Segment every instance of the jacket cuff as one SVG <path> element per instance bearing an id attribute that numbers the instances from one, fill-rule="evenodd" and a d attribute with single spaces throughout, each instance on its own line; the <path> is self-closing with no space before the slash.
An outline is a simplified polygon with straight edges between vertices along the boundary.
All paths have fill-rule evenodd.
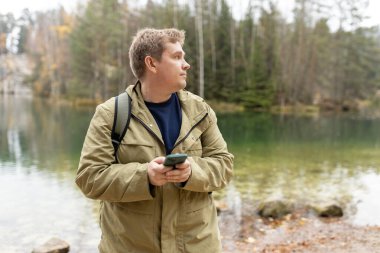
<path id="1" fill-rule="evenodd" d="M 201 168 L 194 160 L 192 157 L 189 157 L 190 164 L 191 168 L 191 174 L 188 180 L 187 181 L 177 185 L 179 187 L 185 190 L 201 192 L 206 191 L 204 183 L 207 182 L 207 176 Z"/>

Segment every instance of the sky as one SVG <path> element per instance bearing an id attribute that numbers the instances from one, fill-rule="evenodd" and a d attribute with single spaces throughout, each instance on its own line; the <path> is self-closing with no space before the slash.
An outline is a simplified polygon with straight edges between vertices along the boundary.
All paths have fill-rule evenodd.
<path id="1" fill-rule="evenodd" d="M 88 0 L 0 0 L 0 13 L 4 14 L 8 12 L 13 12 L 17 17 L 25 7 L 32 11 L 45 10 L 57 8 L 62 5 L 66 10 L 71 11 L 75 10 L 78 3 L 84 3 Z M 362 25 L 367 26 L 380 25 L 380 0 L 369 0 L 369 5 L 365 13 L 369 18 L 362 23 Z M 233 12 L 235 17 L 242 17 L 244 14 L 244 12 L 247 8 L 249 0 L 228 0 L 233 7 Z M 291 15 L 294 3 L 294 0 L 277 0 L 278 5 L 282 13 L 287 16 L 291 17 Z M 133 2 L 138 2 L 142 5 L 146 3 L 146 0 L 134 0 Z M 179 2 L 190 1 L 188 0 L 177 0 Z M 334 20 L 330 25 L 334 26 Z"/>
<path id="2" fill-rule="evenodd" d="M 43 10 L 54 9 L 58 7 L 63 6 L 68 10 L 74 10 L 77 4 L 77 3 L 86 2 L 82 0 L 0 0 L 0 13 L 3 14 L 10 12 L 14 13 L 15 15 L 19 15 L 23 9 L 27 8 L 31 11 L 38 11 Z"/>

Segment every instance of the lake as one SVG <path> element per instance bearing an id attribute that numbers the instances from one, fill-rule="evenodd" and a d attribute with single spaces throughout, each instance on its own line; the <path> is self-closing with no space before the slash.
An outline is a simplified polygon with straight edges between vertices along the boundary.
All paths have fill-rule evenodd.
<path id="1" fill-rule="evenodd" d="M 272 115 L 267 113 L 236 113 L 224 114 L 218 113 L 218 123 L 231 151 L 235 156 L 235 177 L 227 190 L 218 195 L 228 197 L 232 195 L 242 201 L 257 201 L 273 198 L 283 198 L 302 203 L 309 203 L 321 201 L 337 201 L 345 207 L 346 216 L 352 223 L 360 225 L 380 225 L 380 203 L 378 199 L 380 192 L 380 119 L 372 119 L 353 114 L 316 116 L 310 117 Z M 0 202 L 0 252 L 12 253 L 31 252 L 33 248 L 54 236 L 61 238 L 69 242 L 73 253 L 95 253 L 100 236 L 100 231 L 97 224 L 98 214 L 98 203 L 85 198 L 74 183 L 75 175 L 84 136 L 95 108 L 76 108 L 68 106 L 54 106 L 43 100 L 13 96 L 0 96 Z"/>

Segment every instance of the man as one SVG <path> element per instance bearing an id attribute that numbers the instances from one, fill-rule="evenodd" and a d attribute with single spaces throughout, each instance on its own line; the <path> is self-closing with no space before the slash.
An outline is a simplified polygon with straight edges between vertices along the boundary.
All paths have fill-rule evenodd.
<path id="1" fill-rule="evenodd" d="M 213 253 L 222 252 L 216 212 L 211 193 L 226 186 L 232 177 L 233 157 L 227 150 L 227 146 L 217 126 L 215 113 L 201 98 L 185 90 L 187 73 L 190 66 L 185 60 L 185 53 L 182 48 L 185 36 L 184 32 L 176 29 L 143 29 L 136 34 L 129 51 L 132 71 L 139 81 L 126 89 L 131 98 L 132 115 L 128 129 L 116 155 L 119 163 L 115 163 L 114 151 L 110 136 L 113 123 L 115 98 L 113 98 L 98 106 L 89 127 L 84 143 L 77 175 L 76 182 L 86 196 L 93 199 L 101 200 L 100 223 L 102 234 L 99 250 L 103 253 L 151 253 L 202 252 Z M 163 163 L 166 155 L 172 153 L 185 153 L 189 156 L 186 161 L 174 167 L 165 167 Z"/>

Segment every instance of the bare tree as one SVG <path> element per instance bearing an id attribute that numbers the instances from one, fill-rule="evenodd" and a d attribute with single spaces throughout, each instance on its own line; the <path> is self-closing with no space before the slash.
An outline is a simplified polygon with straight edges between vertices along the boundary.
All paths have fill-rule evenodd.
<path id="1" fill-rule="evenodd" d="M 199 64 L 199 95 L 204 98 L 204 56 L 203 35 L 203 20 L 202 15 L 203 17 L 202 10 L 202 1 L 200 0 L 195 0 L 196 12 L 196 24 L 198 37 L 199 49 L 198 66 Z"/>

